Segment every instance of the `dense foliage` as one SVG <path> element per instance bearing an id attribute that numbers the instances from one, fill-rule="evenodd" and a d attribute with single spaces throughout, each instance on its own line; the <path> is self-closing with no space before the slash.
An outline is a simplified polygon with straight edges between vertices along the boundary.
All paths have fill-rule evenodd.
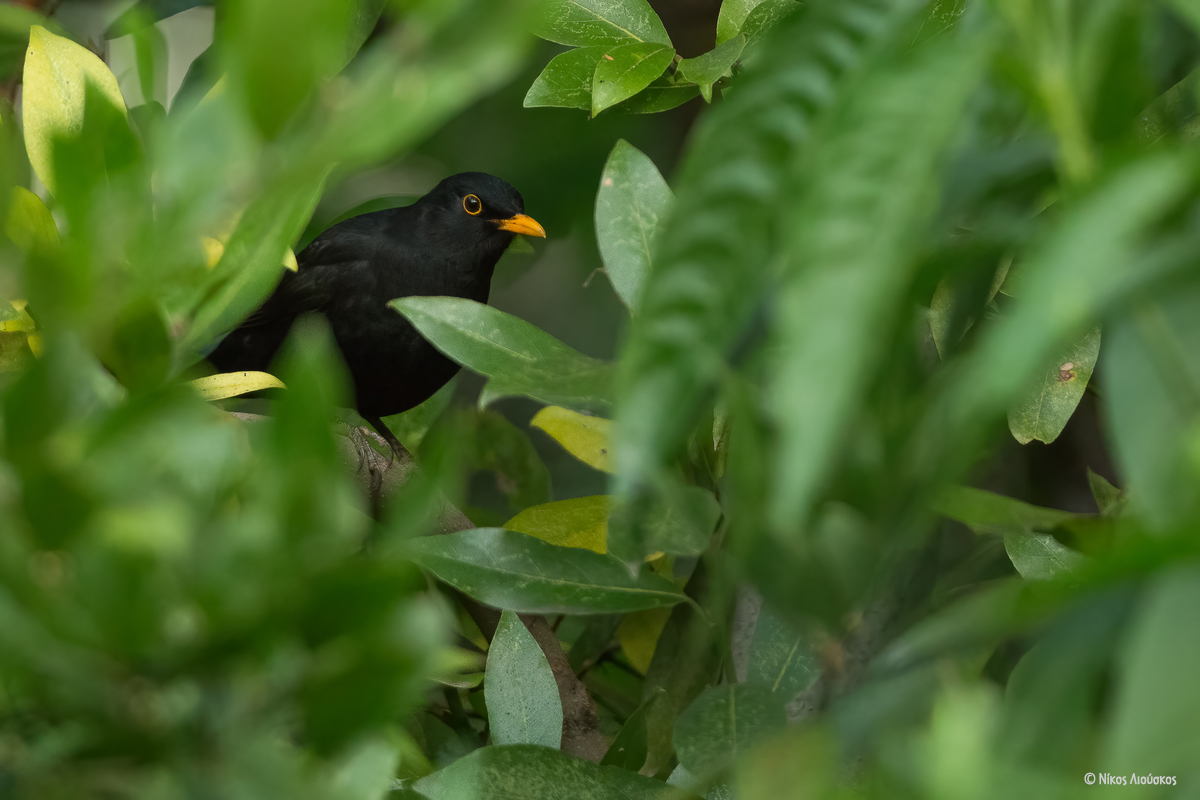
<path id="1" fill-rule="evenodd" d="M 161 86 L 165 43 L 153 23 L 198 2 L 142 0 L 112 24 L 111 37 L 132 37 L 143 102 L 130 108 L 110 68 L 67 29 L 27 7 L 0 6 L 0 70 L 23 87 L 0 123 L 0 298 L 0 797 L 509 798 L 1072 797 L 1115 778 L 1129 797 L 1192 797 L 1200 780 L 1200 160 L 1196 147 L 1200 2 L 1182 0 L 724 0 L 710 52 L 683 59 L 647 0 L 232 2 L 217 5 L 216 36 L 168 105 Z M 595 243 L 629 326 L 616 361 L 591 358 L 519 317 L 465 299 L 399 298 L 391 304 L 443 352 L 488 381 L 470 407 L 444 393 L 388 422 L 415 455 L 416 466 L 367 459 L 393 479 L 373 498 L 338 419 L 356 425 L 337 351 L 319 318 L 297 325 L 273 374 L 206 376 L 202 356 L 264 298 L 307 240 L 335 220 L 313 216 L 329 185 L 412 150 L 480 98 L 512 81 L 535 52 L 536 36 L 563 46 L 528 87 L 524 103 L 597 119 L 705 104 L 670 184 L 641 149 L 616 139 L 595 186 Z M 1116 474 L 1085 460 L 1072 478 L 1091 487 L 1095 514 L 1032 505 L 994 477 L 1005 453 L 1056 441 L 1086 409 Z M 495 410 L 515 396 L 541 405 L 531 424 L 608 481 L 609 493 L 553 499 L 553 477 L 525 432 Z M 467 476 L 495 472 L 502 503 L 468 508 Z M 267 390 L 267 419 L 231 415 L 241 394 Z"/>

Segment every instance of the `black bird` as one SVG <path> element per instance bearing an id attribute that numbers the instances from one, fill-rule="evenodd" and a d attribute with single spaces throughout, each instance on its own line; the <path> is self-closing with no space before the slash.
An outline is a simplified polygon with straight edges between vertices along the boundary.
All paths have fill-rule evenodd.
<path id="1" fill-rule="evenodd" d="M 403 449 L 381 418 L 411 409 L 436 393 L 460 368 L 430 345 L 407 320 L 386 304 L 393 299 L 408 296 L 455 296 L 487 303 L 494 266 L 516 234 L 545 237 L 544 228 L 524 212 L 523 197 L 507 182 L 486 173 L 472 172 L 450 176 L 411 206 L 368 213 L 348 219 L 326 230 L 297 256 L 298 271 L 286 273 L 270 298 L 212 351 L 208 360 L 220 371 L 266 370 L 298 316 L 314 311 L 326 316 L 353 380 L 357 410 L 391 446 L 394 455 Z"/>

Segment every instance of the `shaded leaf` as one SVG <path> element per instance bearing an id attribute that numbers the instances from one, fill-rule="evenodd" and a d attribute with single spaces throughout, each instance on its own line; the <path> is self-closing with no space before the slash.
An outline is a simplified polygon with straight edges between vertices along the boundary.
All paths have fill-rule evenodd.
<path id="1" fill-rule="evenodd" d="M 654 242 L 660 228 L 674 201 L 673 194 L 651 160 L 622 138 L 614 146 L 605 165 L 596 197 L 595 220 L 597 243 L 608 276 L 618 296 L 631 311 L 637 308 L 642 287 L 651 268 Z"/>
<path id="2" fill-rule="evenodd" d="M 539 411 L 530 421 L 530 426 L 544 431 L 580 461 L 598 470 L 613 473 L 613 458 L 610 451 L 611 421 L 603 418 L 583 414 L 555 406 L 547 406 Z"/>
<path id="3" fill-rule="evenodd" d="M 1105 516 L 1118 516 L 1125 506 L 1125 498 L 1121 491 L 1101 475 L 1088 468 L 1087 473 L 1089 487 L 1100 513 Z"/>
<path id="4" fill-rule="evenodd" d="M 577 548 L 556 547 L 531 536 L 501 529 L 477 529 L 452 534 L 414 539 L 405 546 L 413 561 L 480 602 L 522 613 L 614 613 L 674 605 L 687 599 L 672 583 L 653 573 L 643 572 L 634 578 L 622 562 L 612 557 Z"/>
<path id="5" fill-rule="evenodd" d="M 191 381 L 191 385 L 203 399 L 211 401 L 219 400 L 269 388 L 286 388 L 282 381 L 266 372 L 244 371 L 218 374 Z"/>
<path id="6" fill-rule="evenodd" d="M 647 114 L 663 112 L 677 107 L 699 95 L 699 88 L 693 84 L 675 81 L 670 78 L 663 76 L 650 83 L 647 87 L 637 94 L 614 107 L 614 111 L 635 114 Z"/>
<path id="7" fill-rule="evenodd" d="M 766 687 L 785 702 L 809 687 L 820 674 L 820 669 L 815 638 L 812 631 L 795 629 L 764 605 L 759 613 L 751 644 L 746 682 L 756 683 Z"/>
<path id="8" fill-rule="evenodd" d="M 86 90 L 89 85 L 95 87 L 103 98 L 124 113 L 125 105 L 115 77 L 105 64 L 92 52 L 68 39 L 54 34 L 39 25 L 31 27 L 29 47 L 25 62 L 23 82 L 23 119 L 26 148 L 31 165 L 41 181 L 53 194 L 57 186 L 53 169 L 53 147 L 55 139 L 76 137 L 83 131 Z"/>
<path id="9" fill-rule="evenodd" d="M 20 249 L 25 252 L 46 252 L 58 246 L 60 239 L 56 223 L 50 211 L 38 196 L 21 186 L 13 186 L 5 226 L 5 232 L 9 239 Z"/>
<path id="10" fill-rule="evenodd" d="M 534 744 L 557 749 L 562 741 L 563 711 L 555 678 L 543 651 L 515 613 L 505 610 L 502 615 L 488 650 L 484 688 L 492 741 L 495 745 L 518 744 Z"/>
<path id="11" fill-rule="evenodd" d="M 670 45 L 670 40 L 659 18 L 646 0 L 552 0 L 543 6 L 533 24 L 533 32 L 539 37 L 562 44 L 577 46 L 608 46 L 636 42 Z"/>
<path id="12" fill-rule="evenodd" d="M 1200 572 L 1195 567 L 1179 566 L 1159 576 L 1148 589 L 1118 663 L 1118 678 L 1104 763 L 1116 771 L 1136 770 L 1138 774 L 1172 775 L 1182 773 L 1195 774 L 1196 753 L 1200 751 L 1200 729 L 1193 723 L 1200 711 L 1200 688 L 1195 679 L 1200 662 L 1200 616 L 1194 612 L 1200 603 Z"/>
<path id="13" fill-rule="evenodd" d="M 504 524 L 503 528 L 533 536 L 556 546 L 588 549 L 602 554 L 607 552 L 607 519 L 612 506 L 611 496 L 602 495 L 569 499 L 542 504 L 525 509 Z"/>
<path id="14" fill-rule="evenodd" d="M 601 763 L 602 766 L 614 766 L 637 773 L 645 763 L 647 756 L 647 740 L 646 717 L 648 707 L 659 701 L 665 693 L 659 688 L 651 694 L 634 713 L 629 716 L 609 747 Z"/>
<path id="15" fill-rule="evenodd" d="M 490 379 L 479 399 L 480 407 L 505 396 L 525 396 L 547 403 L 579 409 L 602 407 L 608 405 L 612 365 L 579 353 L 543 331 L 518 318 L 474 301 L 451 297 L 407 297 L 391 301 L 390 305 L 402 314 L 436 347 L 453 360 Z"/>
<path id="16" fill-rule="evenodd" d="M 1021 401 L 1012 407 L 1008 414 L 1009 429 L 1018 442 L 1026 444 L 1035 439 L 1047 443 L 1053 442 L 1065 427 L 1086 390 L 1099 353 L 1101 335 L 1100 328 L 1095 328 L 1063 355 L 1054 359 L 1037 386 Z"/>
<path id="17" fill-rule="evenodd" d="M 730 76 L 732 66 L 738 59 L 745 45 L 745 38 L 738 35 L 719 45 L 713 50 L 698 57 L 681 60 L 678 67 L 679 74 L 685 79 L 699 85 L 700 91 L 706 102 L 712 102 L 712 85 L 721 78 Z"/>
<path id="18" fill-rule="evenodd" d="M 104 32 L 104 39 L 112 39 L 122 37 L 142 28 L 195 7 L 212 5 L 211 0 L 139 0 L 115 20 Z"/>
<path id="19" fill-rule="evenodd" d="M 1022 531 L 1009 531 L 1004 534 L 1005 548 L 1015 568 L 1027 580 L 1049 580 L 1060 577 L 1078 567 L 1084 560 L 1084 556 L 1058 542 L 1052 535 Z"/>
<path id="20" fill-rule="evenodd" d="M 485 747 L 416 782 L 414 788 L 431 800 L 571 800 L 681 800 L 692 797 L 666 787 L 662 783 L 616 767 L 599 765 L 546 748 L 529 745 Z"/>
<path id="21" fill-rule="evenodd" d="M 591 110 L 592 116 L 636 94 L 661 75 L 672 62 L 675 52 L 673 48 L 653 43 L 633 42 L 608 49 L 597 63 L 592 83 Z"/>
<path id="22" fill-rule="evenodd" d="M 674 744 L 681 764 L 694 774 L 710 775 L 786 725 L 782 699 L 763 686 L 747 684 L 724 684 L 706 689 L 679 717 L 675 725 Z"/>
<path id="23" fill-rule="evenodd" d="M 940 494 L 933 504 L 933 510 L 964 523 L 979 533 L 1002 534 L 1012 529 L 1049 531 L 1079 516 L 1072 513 L 1036 506 L 1002 495 L 970 487 L 949 487 Z"/>
<path id="24" fill-rule="evenodd" d="M 554 57 L 533 82 L 522 103 L 526 108 L 541 107 L 558 107 L 573 108 L 590 111 L 592 102 L 592 84 L 597 65 L 607 48 L 601 47 L 585 47 L 570 50 Z"/>

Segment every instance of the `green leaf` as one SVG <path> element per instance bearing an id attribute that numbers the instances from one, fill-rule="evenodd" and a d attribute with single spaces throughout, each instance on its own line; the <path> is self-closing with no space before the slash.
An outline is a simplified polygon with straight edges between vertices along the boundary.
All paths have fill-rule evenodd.
<path id="1" fill-rule="evenodd" d="M 503 525 L 505 529 L 533 536 L 556 546 L 588 549 L 602 554 L 607 552 L 607 520 L 612 507 L 612 498 L 605 495 L 560 500 L 531 507 L 522 511 Z"/>
<path id="2" fill-rule="evenodd" d="M 886 349 L 890 331 L 907 309 L 907 288 L 911 281 L 922 230 L 937 208 L 938 171 L 971 94 L 984 73 L 992 40 L 980 32 L 977 36 L 940 39 L 897 60 L 881 60 L 835 111 L 808 160 L 811 169 L 798 181 L 804 187 L 800 201 L 783 224 L 792 230 L 790 268 L 777 304 L 779 368 L 769 391 L 769 406 L 777 425 L 781 457 L 775 467 L 770 514 L 775 531 L 794 530 L 809 514 L 816 493 L 857 412 L 871 375 Z"/>
<path id="3" fill-rule="evenodd" d="M 660 700 L 665 694 L 662 689 L 656 689 L 638 708 L 635 712 L 628 717 L 609 747 L 601 763 L 602 766 L 613 766 L 637 773 L 644 765 L 648 754 L 647 741 L 646 714 L 649 707 Z"/>
<path id="4" fill-rule="evenodd" d="M 1139 775 L 1149 772 L 1160 775 L 1195 774 L 1196 753 L 1200 751 L 1200 729 L 1194 723 L 1200 712 L 1200 687 L 1195 680 L 1200 659 L 1200 616 L 1195 613 L 1200 604 L 1200 572 L 1194 567 L 1181 566 L 1162 574 L 1149 588 L 1118 664 L 1118 679 L 1105 758 L 1101 763 L 1118 772 L 1136 770 Z"/>
<path id="5" fill-rule="evenodd" d="M 50 211 L 38 196 L 21 186 L 13 186 L 5 226 L 5 232 L 8 237 L 18 248 L 27 253 L 32 252 L 44 253 L 52 250 L 58 246 L 60 239 L 56 223 Z"/>
<path id="6" fill-rule="evenodd" d="M 407 297 L 391 301 L 390 305 L 402 314 L 439 350 L 458 363 L 490 379 L 478 401 L 481 407 L 505 396 L 525 396 L 549 404 L 584 410 L 607 407 L 609 400 L 612 365 L 579 353 L 543 331 L 518 318 L 474 301 L 451 297 Z"/>
<path id="7" fill-rule="evenodd" d="M 800 4 L 794 0 L 767 0 L 757 5 L 750 13 L 741 27 L 740 31 L 746 38 L 748 42 L 770 30 L 791 14 L 795 13 L 800 9 Z"/>
<path id="8" fill-rule="evenodd" d="M 7 79 L 15 75 L 22 67 L 29 41 L 32 26 L 38 25 L 53 31 L 56 35 L 70 37 L 69 33 L 56 23 L 31 8 L 18 4 L 0 4 L 0 77 Z"/>
<path id="9" fill-rule="evenodd" d="M 663 112 L 677 107 L 699 95 L 699 88 L 693 84 L 682 82 L 677 82 L 672 78 L 664 76 L 655 80 L 639 93 L 614 107 L 614 111 L 633 114 L 647 114 Z"/>
<path id="10" fill-rule="evenodd" d="M 1009 429 L 1018 442 L 1026 444 L 1035 439 L 1047 443 L 1053 442 L 1063 430 L 1083 396 L 1098 358 L 1102 331 L 1096 327 L 1067 351 L 1054 359 L 1043 375 L 1040 383 L 1021 401 L 1010 409 L 1008 416 Z"/>
<path id="11" fill-rule="evenodd" d="M 554 57 L 537 77 L 524 98 L 523 104 L 525 108 L 542 107 L 560 107 L 590 110 L 592 102 L 592 85 L 598 62 L 603 58 L 606 47 L 586 47 L 573 49 Z"/>
<path id="12" fill-rule="evenodd" d="M 971 487 L 949 487 L 936 498 L 932 505 L 934 511 L 961 522 L 977 532 L 1002 535 L 1012 529 L 1049 531 L 1079 516 L 1072 513 L 1036 506 L 1002 495 Z"/>
<path id="13" fill-rule="evenodd" d="M 1119 469 L 1126 482 L 1130 511 L 1156 530 L 1191 522 L 1200 506 L 1200 485 L 1196 482 L 1195 440 L 1182 432 L 1194 431 L 1200 417 L 1200 349 L 1200 283 L 1193 281 L 1176 285 L 1154 297 L 1144 297 L 1107 329 L 1104 380 L 1105 415 Z"/>
<path id="14" fill-rule="evenodd" d="M 1095 472 L 1089 467 L 1087 471 L 1088 484 L 1101 515 L 1112 517 L 1118 516 L 1124 508 L 1126 499 L 1121 491 L 1101 475 Z"/>
<path id="15" fill-rule="evenodd" d="M 410 452 L 416 452 L 425 436 L 436 421 L 451 404 L 458 382 L 452 379 L 427 400 L 406 412 L 383 418 L 384 423 Z"/>
<path id="16" fill-rule="evenodd" d="M 115 20 L 104 32 L 104 39 L 114 39 L 130 34 L 142 28 L 195 7 L 212 5 L 211 0 L 139 0 Z"/>
<path id="17" fill-rule="evenodd" d="M 737 37 L 748 15 L 766 0 L 723 0 L 718 15 L 716 40 L 717 46 Z"/>
<path id="18" fill-rule="evenodd" d="M 674 201 L 674 196 L 651 160 L 622 138 L 613 148 L 603 169 L 595 207 L 595 223 L 597 243 L 608 276 L 618 296 L 631 311 L 636 310 L 643 285 L 651 267 L 655 239 Z"/>
<path id="19" fill-rule="evenodd" d="M 676 52 L 671 47 L 653 43 L 633 42 L 608 49 L 598 61 L 593 78 L 591 102 L 591 112 L 593 117 L 602 111 L 636 94 L 662 75 L 672 61 Z"/>
<path id="20" fill-rule="evenodd" d="M 381 737 L 369 739 L 353 747 L 341 760 L 330 784 L 336 795 L 340 800 L 382 800 L 386 797 L 400 760 L 400 754 L 392 743 Z"/>
<path id="21" fill-rule="evenodd" d="M 1084 556 L 1059 543 L 1052 535 L 1020 531 L 1009 531 L 1004 534 L 1005 548 L 1014 566 L 1025 580 L 1049 580 L 1060 577 L 1077 568 L 1084 560 Z"/>
<path id="22" fill-rule="evenodd" d="M 724 684 L 706 689 L 679 717 L 675 725 L 674 742 L 680 763 L 695 775 L 710 775 L 785 725 L 783 700 L 764 686 L 745 684 Z"/>
<path id="23" fill-rule="evenodd" d="M 605 800 L 682 800 L 690 796 L 672 789 L 659 782 L 616 767 L 599 765 L 546 748 L 529 745 L 485 747 L 414 783 L 417 791 L 431 800 Z"/>
<path id="24" fill-rule="evenodd" d="M 810 686 L 820 674 L 821 669 L 813 631 L 798 630 L 787 623 L 764 604 L 757 619 L 751 644 L 746 682 L 763 685 L 785 702 Z"/>
<path id="25" fill-rule="evenodd" d="M 534 22 L 533 32 L 541 38 L 567 45 L 580 46 L 614 46 L 632 42 L 655 43 L 670 46 L 671 42 L 661 21 L 646 0 L 551 0 L 543 6 Z"/>
<path id="26" fill-rule="evenodd" d="M 712 492 L 702 487 L 670 482 L 662 487 L 641 523 L 645 537 L 644 548 L 647 554 L 661 551 L 680 556 L 698 556 L 707 549 L 717 522 L 721 515 L 721 506 Z"/>
<path id="27" fill-rule="evenodd" d="M 446 535 L 414 539 L 406 545 L 410 558 L 442 580 L 483 603 L 523 613 L 553 613 L 576 614 L 616 613 L 674 605 L 687 599 L 673 583 L 653 573 L 643 572 L 634 578 L 622 562 L 612 557 L 577 548 L 556 547 L 531 536 L 501 529 L 477 529 Z"/>
<path id="28" fill-rule="evenodd" d="M 563 712 L 554 675 L 543 651 L 515 613 L 504 610 L 488 650 L 484 689 L 492 741 L 495 745 L 528 744 L 559 748 L 562 736 Z"/>
<path id="29" fill-rule="evenodd" d="M 739 35 L 719 45 L 713 50 L 698 57 L 681 60 L 677 71 L 683 78 L 699 85 L 700 91 L 706 102 L 712 102 L 712 85 L 721 78 L 731 76 L 731 68 L 741 54 L 745 44 L 745 38 Z"/>
<path id="30" fill-rule="evenodd" d="M 619 493 L 645 482 L 691 433 L 694 413 L 722 371 L 726 355 L 743 336 L 758 307 L 775 249 L 770 232 L 782 199 L 795 193 L 796 181 L 784 175 L 783 160 L 793 157 L 810 138 L 814 120 L 828 105 L 846 74 L 856 72 L 863 55 L 901 21 L 908 2 L 814 2 L 768 44 L 739 78 L 739 89 L 700 120 L 678 174 L 676 206 L 657 241 L 654 269 L 649 276 L 621 358 L 617 438 Z M 826 58 L 829 48 L 837 48 L 839 59 Z"/>
<path id="31" fill-rule="evenodd" d="M 530 422 L 530 426 L 544 431 L 572 455 L 597 470 L 611 473 L 613 460 L 611 452 L 611 421 L 600 417 L 586 415 L 556 406 L 547 406 L 534 415 Z"/>
<path id="32" fill-rule="evenodd" d="M 23 75 L 23 118 L 25 142 L 31 165 L 41 181 L 53 194 L 57 187 L 53 167 L 53 146 L 56 139 L 78 137 L 83 130 L 86 88 L 93 85 L 101 96 L 124 114 L 125 105 L 116 79 L 106 65 L 92 52 L 70 40 L 52 33 L 39 25 L 33 25 Z"/>
<path id="33" fill-rule="evenodd" d="M 225 373 L 209 376 L 191 381 L 191 385 L 200 395 L 203 400 L 213 401 L 223 399 L 269 388 L 286 388 L 282 381 L 268 373 L 255 371 Z"/>

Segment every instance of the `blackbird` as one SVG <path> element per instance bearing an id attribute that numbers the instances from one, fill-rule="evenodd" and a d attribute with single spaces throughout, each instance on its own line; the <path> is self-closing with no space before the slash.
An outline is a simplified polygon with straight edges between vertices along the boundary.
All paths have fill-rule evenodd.
<path id="1" fill-rule="evenodd" d="M 221 372 L 251 370 L 266 371 L 297 317 L 315 311 L 327 318 L 352 377 L 357 411 L 387 441 L 394 455 L 404 449 L 381 418 L 411 409 L 436 393 L 460 368 L 437 350 L 404 318 L 386 304 L 393 299 L 408 296 L 454 296 L 487 303 L 493 268 L 516 234 L 545 237 L 544 228 L 524 212 L 523 197 L 508 183 L 487 173 L 471 172 L 450 176 L 411 206 L 362 214 L 328 228 L 297 256 L 298 271 L 286 272 L 271 297 L 213 350 L 208 359 Z"/>

